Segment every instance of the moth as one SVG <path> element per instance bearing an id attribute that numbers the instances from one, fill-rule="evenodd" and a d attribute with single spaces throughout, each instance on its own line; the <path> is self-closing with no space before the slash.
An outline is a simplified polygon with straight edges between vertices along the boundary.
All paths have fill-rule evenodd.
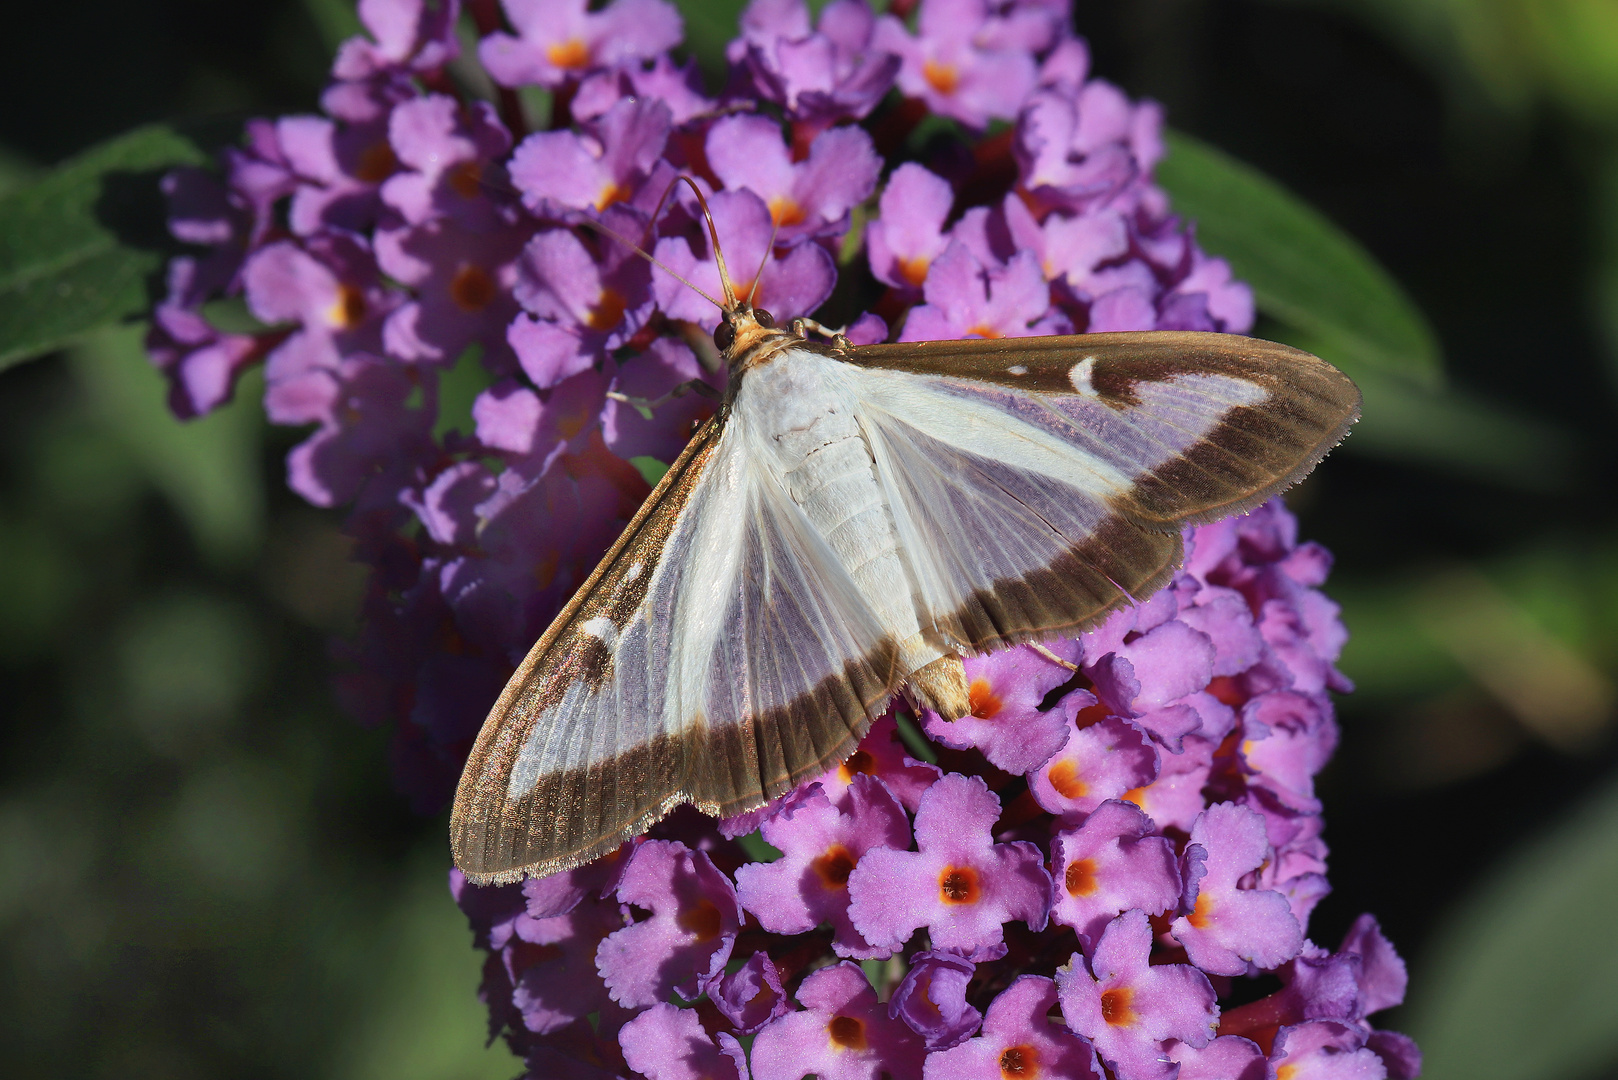
<path id="1" fill-rule="evenodd" d="M 730 376 L 716 415 L 701 426 L 609 552 L 515 671 L 482 728 L 459 785 L 450 821 L 454 861 L 474 883 L 508 882 L 570 869 L 610 852 L 685 802 L 719 818 L 754 809 L 844 760 L 898 691 L 952 720 L 971 710 L 960 657 L 1078 633 L 1167 584 L 1182 561 L 1181 528 L 1249 510 L 1304 477 L 1358 419 L 1360 394 L 1350 379 L 1314 356 L 1280 344 L 1218 333 L 1147 332 L 856 345 L 803 319 L 786 329 L 734 291 L 709 217 L 724 297 L 714 340 Z"/>

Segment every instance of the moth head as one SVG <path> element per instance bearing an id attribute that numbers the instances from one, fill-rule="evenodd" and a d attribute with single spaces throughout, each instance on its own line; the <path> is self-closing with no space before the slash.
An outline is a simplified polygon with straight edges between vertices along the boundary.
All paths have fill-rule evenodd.
<path id="1" fill-rule="evenodd" d="M 714 345 L 728 358 L 739 340 L 745 345 L 755 339 L 761 331 L 769 331 L 775 329 L 775 320 L 769 311 L 739 303 L 735 309 L 725 310 L 713 334 Z"/>

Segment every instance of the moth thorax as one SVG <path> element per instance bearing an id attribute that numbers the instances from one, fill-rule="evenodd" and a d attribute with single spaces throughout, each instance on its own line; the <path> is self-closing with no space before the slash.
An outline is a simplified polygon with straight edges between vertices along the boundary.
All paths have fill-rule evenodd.
<path id="1" fill-rule="evenodd" d="M 960 655 L 950 654 L 934 660 L 910 674 L 907 684 L 911 695 L 919 706 L 933 710 L 946 720 L 957 720 L 971 712 L 969 689 L 963 664 Z"/>

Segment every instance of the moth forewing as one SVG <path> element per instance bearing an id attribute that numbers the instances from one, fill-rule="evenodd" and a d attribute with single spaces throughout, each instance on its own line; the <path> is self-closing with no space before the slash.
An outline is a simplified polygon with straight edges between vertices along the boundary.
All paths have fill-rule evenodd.
<path id="1" fill-rule="evenodd" d="M 1359 415 L 1361 395 L 1351 379 L 1311 354 L 1277 343 L 1237 335 L 1180 331 L 1145 332 L 870 345 L 848 350 L 848 360 L 861 367 L 979 384 L 1042 401 L 1061 417 L 1050 429 L 1063 431 L 1075 446 L 1101 452 L 1117 466 L 1131 470 L 1131 490 L 1119 507 L 1134 520 L 1170 527 L 1207 522 L 1249 510 L 1303 478 L 1345 436 Z"/>
<path id="2" fill-rule="evenodd" d="M 571 686 L 602 680 L 615 661 L 606 639 L 620 634 L 643 599 L 670 536 L 706 471 L 721 426 L 715 417 L 701 426 L 603 559 L 515 670 L 483 725 L 459 782 L 450 818 L 454 863 L 475 882 L 497 882 L 554 871 L 557 851 L 568 851 L 575 866 L 611 851 L 621 843 L 622 825 L 654 813 L 650 793 L 662 786 L 653 776 L 674 769 L 672 747 L 650 745 L 615 776 L 567 769 L 547 783 L 536 773 L 530 783 L 521 770 L 536 770 L 548 753 L 566 752 L 563 743 L 580 741 L 591 733 L 578 730 L 578 717 L 557 714 Z M 622 783 L 632 771 L 641 774 L 641 783 Z M 657 817 L 669 808 L 657 806 Z"/>

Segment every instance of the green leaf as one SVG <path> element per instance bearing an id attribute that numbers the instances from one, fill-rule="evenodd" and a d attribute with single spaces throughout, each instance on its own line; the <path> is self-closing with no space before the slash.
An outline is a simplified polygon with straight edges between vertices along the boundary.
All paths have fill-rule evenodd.
<path id="1" fill-rule="evenodd" d="M 1610 914 L 1618 886 L 1618 783 L 1612 783 L 1577 814 L 1504 862 L 1445 923 L 1438 939 L 1414 970 L 1408 1028 L 1425 1052 L 1423 1080 L 1547 1080 L 1604 1075 L 1618 1062 L 1618 934 L 1611 933 Z"/>
<path id="2" fill-rule="evenodd" d="M 748 0 L 675 0 L 684 21 L 685 43 L 705 73 L 719 77 L 723 76 L 727 66 L 724 52 L 726 44 L 738 35 L 739 17 Z"/>
<path id="3" fill-rule="evenodd" d="M 210 157 L 195 139 L 169 126 L 144 126 L 92 149 L 54 169 L 38 181 L 0 197 L 0 369 L 68 344 L 87 332 L 143 313 L 152 305 L 152 288 L 173 245 L 166 231 L 164 202 L 157 183 L 167 170 L 181 164 L 203 164 Z"/>
<path id="4" fill-rule="evenodd" d="M 1370 372 L 1434 388 L 1442 382 L 1441 358 L 1437 338 L 1423 316 L 1395 280 L 1359 244 L 1315 210 L 1262 173 L 1185 134 L 1166 131 L 1169 154 L 1156 168 L 1156 179 L 1171 194 L 1176 212 L 1194 221 L 1202 248 L 1229 261 L 1235 276 L 1250 283 L 1260 312 L 1308 336 L 1318 346 L 1319 354 L 1357 379 Z"/>

